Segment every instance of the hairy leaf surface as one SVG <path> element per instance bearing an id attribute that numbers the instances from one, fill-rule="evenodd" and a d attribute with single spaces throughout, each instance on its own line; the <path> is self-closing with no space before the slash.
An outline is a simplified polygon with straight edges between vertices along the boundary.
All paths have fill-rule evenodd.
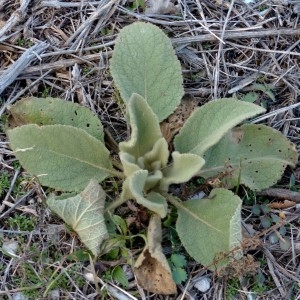
<path id="1" fill-rule="evenodd" d="M 163 171 L 163 177 L 160 183 L 160 188 L 166 192 L 171 184 L 178 184 L 189 180 L 198 173 L 201 168 L 205 163 L 204 159 L 196 155 L 189 153 L 180 154 L 179 152 L 175 151 L 172 154 L 173 161 L 171 166 L 166 167 Z"/>
<path id="2" fill-rule="evenodd" d="M 104 208 L 106 195 L 103 189 L 95 180 L 91 180 L 83 192 L 75 196 L 67 198 L 51 196 L 47 201 L 49 208 L 64 220 L 79 236 L 81 240 L 92 253 L 96 256 L 99 252 L 102 241 L 108 237 L 108 235 L 104 218 Z"/>
<path id="3" fill-rule="evenodd" d="M 144 188 L 147 183 L 148 175 L 148 171 L 144 170 L 137 171 L 127 178 L 123 184 L 123 188 L 121 196 L 124 200 L 134 199 L 140 204 L 152 211 L 158 214 L 163 219 L 167 214 L 167 202 L 165 198 L 160 194 L 155 192 L 151 192 L 145 195 L 144 194 Z M 161 177 L 157 177 L 156 182 L 158 182 Z"/>
<path id="4" fill-rule="evenodd" d="M 193 153 L 202 156 L 204 152 L 219 141 L 226 133 L 229 130 L 244 120 L 264 112 L 265 109 L 254 104 L 240 101 L 233 98 L 227 98 L 210 102 L 195 110 L 186 122 L 174 140 L 175 150 L 176 150 L 182 153 Z"/>
<path id="5" fill-rule="evenodd" d="M 197 261 L 213 270 L 228 264 L 228 257 L 224 258 L 220 258 L 222 253 L 227 253 L 239 246 L 242 239 L 241 226 L 241 217 L 240 213 L 242 201 L 230 191 L 223 189 L 213 189 L 208 198 L 209 199 L 200 199 L 190 200 L 181 203 L 178 208 L 178 219 L 176 225 L 176 229 L 185 248 L 192 257 Z M 218 262 L 213 261 L 218 257 Z"/>
<path id="6" fill-rule="evenodd" d="M 256 125 L 250 124 L 235 128 L 230 131 L 223 137 L 221 141 L 206 152 L 203 156 L 206 162 L 203 168 L 200 172 L 200 175 L 206 178 L 213 177 L 221 174 L 222 181 L 227 187 L 231 188 L 235 186 L 239 183 L 243 184 L 254 190 L 261 190 L 269 187 L 275 184 L 281 177 L 287 165 L 294 167 L 297 162 L 298 154 L 295 145 L 292 143 L 279 132 L 269 127 L 262 125 Z"/>
<path id="7" fill-rule="evenodd" d="M 12 128 L 28 124 L 36 124 L 40 126 L 45 125 L 53 125 L 57 124 L 73 126 L 84 130 L 91 135 L 103 142 L 104 140 L 104 134 L 102 125 L 97 115 L 87 108 L 75 103 L 56 98 L 42 98 L 28 97 L 20 100 L 15 104 L 9 108 L 10 114 L 7 124 L 9 128 Z"/>
<path id="8" fill-rule="evenodd" d="M 125 142 L 121 142 L 119 145 L 120 151 L 126 152 L 137 158 L 144 156 L 144 154 L 151 150 L 157 141 L 162 138 L 162 134 L 160 128 L 158 119 L 147 103 L 144 98 L 137 94 L 133 94 L 128 102 L 128 111 L 130 119 L 131 131 L 131 136 L 129 140 Z"/>
<path id="9" fill-rule="evenodd" d="M 183 89 L 183 79 L 181 73 L 181 67 L 179 61 L 176 56 L 170 40 L 159 28 L 149 23 L 135 22 L 134 24 L 127 26 L 121 30 L 116 41 L 115 47 L 111 61 L 111 73 L 123 99 L 128 102 L 133 93 L 137 93 L 145 98 L 154 112 L 161 121 L 170 115 L 176 108 L 179 104 L 184 92 Z"/>
<path id="10" fill-rule="evenodd" d="M 10 145 L 18 159 L 27 171 L 39 178 L 41 184 L 63 191 L 80 191 L 86 186 L 90 180 L 94 178 L 100 182 L 110 175 L 110 171 L 112 171 L 112 166 L 109 157 L 109 153 L 102 142 L 88 134 L 84 130 L 70 126 L 64 125 L 48 125 L 40 127 L 34 124 L 30 124 L 17 127 L 7 132 L 10 141 Z"/>

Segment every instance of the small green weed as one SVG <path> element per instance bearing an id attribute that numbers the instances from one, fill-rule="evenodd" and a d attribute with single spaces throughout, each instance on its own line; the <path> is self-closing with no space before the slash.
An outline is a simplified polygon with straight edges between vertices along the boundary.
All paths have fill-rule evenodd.
<path id="1" fill-rule="evenodd" d="M 115 267 L 114 267 L 111 273 L 111 279 L 112 279 L 122 285 L 122 287 L 127 288 L 129 284 L 128 280 L 124 271 L 122 267 L 121 266 L 117 266 Z"/>
<path id="2" fill-rule="evenodd" d="M 83 72 L 84 75 L 90 75 L 91 71 L 92 71 L 92 67 L 87 66 L 85 67 L 84 67 L 82 72 Z"/>
<path id="3" fill-rule="evenodd" d="M 10 186 L 10 177 L 9 173 L 4 171 L 1 175 L 0 173 L 0 195 L 1 197 L 4 193 L 4 192 L 8 190 Z"/>
<path id="4" fill-rule="evenodd" d="M 20 38 L 16 41 L 16 44 L 21 47 L 30 48 L 33 44 L 33 43 L 30 39 Z"/>
<path id="5" fill-rule="evenodd" d="M 140 9 L 143 9 L 144 10 L 146 6 L 145 0 L 135 0 L 131 1 L 132 3 L 133 4 L 128 7 L 130 10 Z"/>
<path id="6" fill-rule="evenodd" d="M 238 295 L 238 291 L 240 288 L 240 283 L 238 279 L 236 278 L 231 278 L 227 280 L 226 291 L 225 296 L 226 294 L 226 300 L 231 300 L 236 299 L 237 293 Z"/>
<path id="7" fill-rule="evenodd" d="M 45 87 L 41 90 L 40 95 L 43 99 L 44 98 L 49 97 L 51 93 L 51 88 L 49 87 Z"/>
<path id="8" fill-rule="evenodd" d="M 6 222 L 8 227 L 14 230 L 27 231 L 33 231 L 36 225 L 36 218 L 32 216 L 29 216 L 16 214 L 12 217 L 9 217 Z"/>
<path id="9" fill-rule="evenodd" d="M 171 270 L 173 279 L 176 284 L 180 284 L 186 281 L 187 279 L 187 274 L 185 270 L 186 264 L 187 264 L 186 259 L 182 254 L 175 253 L 174 252 L 168 260 Z"/>

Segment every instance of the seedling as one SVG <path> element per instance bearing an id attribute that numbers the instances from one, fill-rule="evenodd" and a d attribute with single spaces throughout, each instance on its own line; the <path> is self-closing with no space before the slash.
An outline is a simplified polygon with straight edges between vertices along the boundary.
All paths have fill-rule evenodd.
<path id="1" fill-rule="evenodd" d="M 187 274 L 184 268 L 185 268 L 187 263 L 185 258 L 183 255 L 175 253 L 174 252 L 168 260 L 172 272 L 172 276 L 176 284 L 181 284 L 181 283 L 186 281 L 187 277 Z"/>
<path id="2" fill-rule="evenodd" d="M 141 286 L 154 293 L 171 294 L 176 292 L 176 286 L 172 278 L 170 267 L 161 249 L 161 218 L 168 216 L 168 202 L 177 208 L 176 230 L 184 247 L 193 258 L 212 270 L 223 268 L 231 260 L 223 253 L 230 253 L 230 257 L 237 259 L 242 256 L 240 245 L 242 239 L 241 228 L 241 199 L 228 190 L 241 183 L 254 190 L 260 190 L 275 184 L 280 178 L 287 166 L 294 166 L 297 161 L 296 147 L 280 133 L 266 126 L 249 124 L 235 127 L 245 120 L 265 111 L 262 107 L 230 98 L 213 101 L 195 109 L 174 139 L 173 147 L 170 148 L 160 129 L 160 123 L 176 110 L 184 93 L 182 83 L 181 67 L 168 37 L 154 25 L 138 22 L 124 28 L 117 38 L 111 64 L 111 71 L 114 81 L 126 106 L 128 124 L 131 128 L 131 138 L 119 143 L 119 161 L 112 160 L 104 142 L 103 127 L 97 116 L 87 109 L 76 104 L 53 98 L 40 99 L 36 98 L 23 99 L 10 108 L 7 131 L 11 147 L 24 168 L 39 179 L 41 184 L 66 193 L 59 196 L 48 196 L 47 205 L 76 231 L 84 244 L 97 256 L 101 245 L 108 236 L 105 220 L 107 214 L 131 198 L 152 212 L 145 249 L 137 260 L 134 270 Z M 169 192 L 170 185 L 187 182 L 195 176 L 218 179 L 220 187 L 212 190 L 208 198 L 183 201 Z M 123 182 L 119 198 L 105 206 L 106 193 L 99 184 L 109 177 L 119 178 Z"/>

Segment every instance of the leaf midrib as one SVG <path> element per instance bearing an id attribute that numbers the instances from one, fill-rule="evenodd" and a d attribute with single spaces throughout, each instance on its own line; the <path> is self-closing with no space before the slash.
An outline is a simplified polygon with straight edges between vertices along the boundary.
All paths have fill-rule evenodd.
<path id="1" fill-rule="evenodd" d="M 35 151 L 35 149 L 37 149 L 42 150 L 42 151 L 51 153 L 61 157 L 66 158 L 77 161 L 90 166 L 99 170 L 102 170 L 108 173 L 111 173 L 112 170 L 102 167 L 99 165 L 95 165 L 85 160 L 80 159 L 77 157 L 76 157 L 69 155 L 61 153 L 58 152 L 50 149 L 47 149 L 40 147 L 33 146 L 33 149 L 29 149 L 26 151 Z M 21 152 L 21 149 L 17 150 Z M 15 152 L 17 152 L 16 150 Z"/>
<path id="2" fill-rule="evenodd" d="M 212 229 L 220 233 L 222 233 L 221 230 L 217 229 L 217 228 L 210 224 L 206 221 L 202 219 L 186 207 L 182 204 L 178 202 L 177 205 L 178 206 L 177 209 L 181 209 L 182 210 L 189 215 L 193 217 L 197 220 L 201 222 Z"/>

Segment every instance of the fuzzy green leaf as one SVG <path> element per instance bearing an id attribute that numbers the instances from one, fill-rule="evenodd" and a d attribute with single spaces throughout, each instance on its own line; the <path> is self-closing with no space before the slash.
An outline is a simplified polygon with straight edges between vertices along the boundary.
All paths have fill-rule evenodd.
<path id="1" fill-rule="evenodd" d="M 163 170 L 163 177 L 160 182 L 160 189 L 166 192 L 171 184 L 178 184 L 190 180 L 193 176 L 197 174 L 201 168 L 205 163 L 204 159 L 196 155 L 189 153 L 180 154 L 179 152 L 175 151 L 172 154 L 173 161 L 172 164 Z"/>
<path id="2" fill-rule="evenodd" d="M 57 124 L 73 126 L 84 130 L 91 135 L 103 142 L 104 140 L 104 134 L 102 125 L 97 115 L 87 108 L 75 103 L 56 98 L 42 98 L 29 97 L 20 100 L 15 104 L 9 108 L 10 114 L 7 124 L 9 128 L 30 124 L 36 124 L 40 126 L 45 125 L 53 125 Z"/>
<path id="3" fill-rule="evenodd" d="M 144 170 L 137 171 L 127 178 L 123 184 L 123 188 L 121 197 L 122 197 L 124 201 L 132 198 L 136 200 L 140 204 L 152 211 L 158 214 L 163 219 L 167 214 L 167 203 L 165 198 L 160 194 L 155 192 L 151 192 L 144 196 L 144 189 L 147 182 L 148 176 L 148 171 Z M 157 181 L 158 182 L 160 178 L 158 178 Z"/>
<path id="4" fill-rule="evenodd" d="M 138 157 L 134 157 L 134 156 L 122 151 L 119 154 L 124 170 L 124 174 L 127 176 L 131 175 L 134 172 L 140 169 L 146 169 L 152 172 L 158 171 L 166 166 L 168 159 L 169 153 L 168 148 L 168 144 L 164 138 L 160 138 L 154 145 L 152 150 L 148 151 L 144 156 Z"/>
<path id="5" fill-rule="evenodd" d="M 206 162 L 199 174 L 206 178 L 213 177 L 222 173 L 222 181 L 227 187 L 231 188 L 240 183 L 245 185 L 252 189 L 258 191 L 269 187 L 275 184 L 281 177 L 287 165 L 294 167 L 298 159 L 298 154 L 295 145 L 292 143 L 279 132 L 267 126 L 250 124 L 235 128 L 227 133 L 220 142 L 206 152 L 203 156 Z"/>
<path id="6" fill-rule="evenodd" d="M 125 176 L 127 177 L 134 173 L 135 172 L 141 169 L 139 165 L 138 166 L 137 161 L 135 157 L 125 152 L 119 152 L 119 156 L 123 167 Z"/>
<path id="7" fill-rule="evenodd" d="M 178 211 L 178 219 L 176 225 L 176 229 L 183 244 L 188 253 L 197 261 L 213 270 L 228 264 L 228 258 L 220 258 L 222 253 L 227 253 L 239 246 L 242 239 L 241 228 L 241 217 L 240 213 L 242 201 L 230 191 L 223 189 L 214 189 L 210 194 L 208 199 L 190 200 L 182 203 L 177 207 Z M 214 262 L 215 258 L 219 258 L 218 262 Z"/>
<path id="8" fill-rule="evenodd" d="M 174 140 L 175 150 L 176 150 L 182 153 L 193 153 L 202 156 L 206 150 L 217 143 L 226 133 L 229 130 L 244 120 L 264 112 L 265 109 L 259 106 L 249 103 L 237 100 L 233 98 L 227 98 L 210 102 L 195 110 L 184 125 Z"/>
<path id="9" fill-rule="evenodd" d="M 112 166 L 109 157 L 109 152 L 102 142 L 88 134 L 84 130 L 70 126 L 64 125 L 48 125 L 40 127 L 34 124 L 30 124 L 17 127 L 7 132 L 10 141 L 10 145 L 14 152 L 17 158 L 25 169 L 32 174 L 38 177 L 42 185 L 48 186 L 63 191 L 79 191 L 85 188 L 91 179 L 95 179 L 100 182 L 110 175 L 112 170 Z"/>
<path id="10" fill-rule="evenodd" d="M 104 210 L 105 198 L 106 196 L 104 191 L 96 181 L 91 180 L 83 192 L 75 196 L 67 198 L 57 197 L 53 196 L 48 199 L 47 203 L 51 210 L 63 219 L 79 236 L 81 240 L 96 257 L 99 252 L 100 246 L 103 240 L 108 237 L 107 231 L 103 214 Z"/>
<path id="11" fill-rule="evenodd" d="M 140 162 L 143 167 L 149 170 L 154 171 L 164 168 L 167 164 L 169 156 L 168 144 L 167 141 L 163 138 L 159 138 L 153 146 L 152 150 L 146 153 L 145 154 L 142 158 L 140 158 L 141 162 Z"/>
<path id="12" fill-rule="evenodd" d="M 181 67 L 179 61 L 176 56 L 170 40 L 158 27 L 148 23 L 137 22 L 128 26 L 121 30 L 117 38 L 111 62 L 111 72 L 116 85 L 118 88 L 123 99 L 128 102 L 133 93 L 137 93 L 145 98 L 154 112 L 161 121 L 170 115 L 176 108 L 179 104 L 184 93 L 183 88 L 183 79 L 181 73 Z"/>
<path id="13" fill-rule="evenodd" d="M 142 156 L 153 148 L 153 146 L 157 141 L 158 139 L 162 138 L 162 134 L 160 130 L 159 122 L 157 116 L 153 112 L 150 107 L 147 103 L 144 98 L 137 94 L 133 94 L 128 102 L 128 111 L 130 119 L 131 131 L 131 137 L 129 141 L 123 142 L 119 144 L 120 151 L 126 152 L 135 157 L 138 158 Z"/>

